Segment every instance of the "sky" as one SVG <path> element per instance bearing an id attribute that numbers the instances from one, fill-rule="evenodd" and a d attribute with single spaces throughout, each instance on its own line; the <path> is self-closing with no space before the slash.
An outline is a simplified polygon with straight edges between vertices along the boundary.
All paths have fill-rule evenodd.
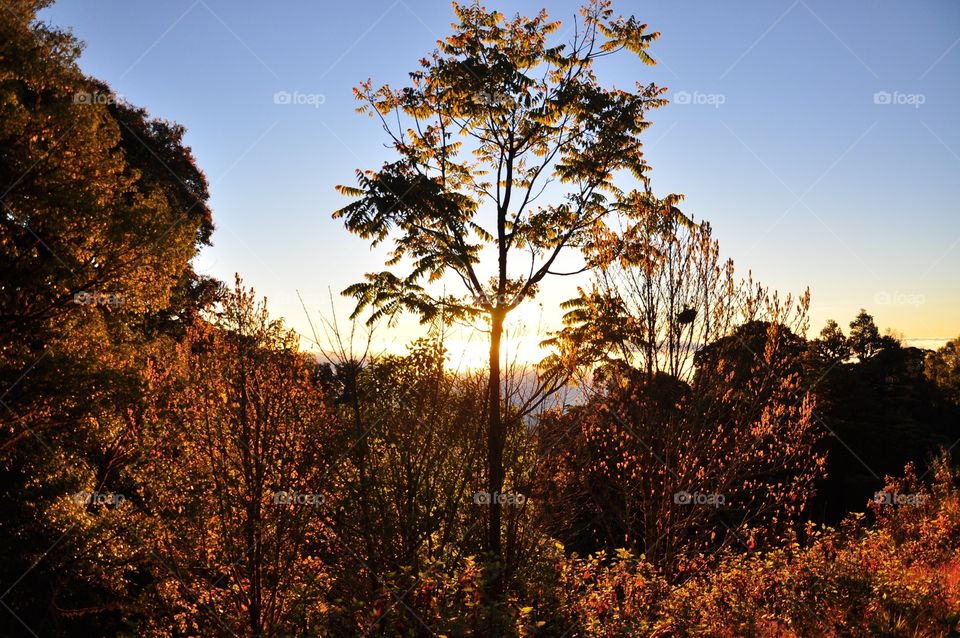
<path id="1" fill-rule="evenodd" d="M 831 317 L 845 327 L 861 307 L 872 313 L 881 329 L 893 328 L 918 345 L 935 346 L 960 333 L 960 5 L 954 0 L 893 1 L 753 0 L 658 2 L 614 2 L 617 12 L 634 15 L 662 34 L 650 52 L 659 65 L 649 68 L 630 55 L 607 59 L 599 70 L 601 83 L 629 88 L 637 81 L 667 86 L 671 104 L 652 113 L 645 148 L 657 194 L 684 193 L 686 214 L 710 221 L 724 255 L 733 258 L 739 270 L 782 292 L 812 291 L 811 324 L 814 334 Z M 59 0 L 40 17 L 87 42 L 79 64 L 85 72 L 109 83 L 124 99 L 189 128 L 186 140 L 210 182 L 215 225 L 214 243 L 195 260 L 199 271 L 232 282 L 235 272 L 269 300 L 271 312 L 308 337 L 313 334 L 297 293 L 303 298 L 315 326 L 335 310 L 342 322 L 352 307 L 338 292 L 368 272 L 382 270 L 384 252 L 349 234 L 330 214 L 348 202 L 333 190 L 336 184 L 353 184 L 356 168 L 375 168 L 391 157 L 377 122 L 357 113 L 351 89 L 368 78 L 398 86 L 449 29 L 454 15 L 449 2 L 428 0 L 363 0 L 352 2 L 213 0 Z M 545 328 L 557 327 L 559 302 L 572 296 L 574 283 L 566 279 L 545 289 L 538 302 L 517 310 L 519 320 Z M 545 6 L 552 17 L 570 22 L 578 2 L 486 1 L 506 14 L 533 13 Z M 392 350 L 418 335 L 415 322 L 405 321 L 395 330 L 377 332 L 375 342 Z M 482 338 L 463 346 L 463 357 L 482 357 Z"/>

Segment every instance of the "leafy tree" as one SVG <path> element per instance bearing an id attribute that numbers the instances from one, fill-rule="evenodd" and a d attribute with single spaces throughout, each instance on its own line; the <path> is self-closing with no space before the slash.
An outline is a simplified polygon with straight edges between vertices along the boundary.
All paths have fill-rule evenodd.
<path id="1" fill-rule="evenodd" d="M 801 377 L 805 341 L 795 333 L 805 328 L 808 297 L 781 299 L 749 281 L 737 282 L 731 262 L 719 259 L 719 248 L 706 224 L 690 226 L 661 206 L 647 206 L 633 213 L 639 227 L 628 227 L 621 259 L 604 260 L 590 291 L 567 303 L 566 328 L 549 341 L 556 352 L 545 364 L 582 367 L 587 402 L 544 420 L 539 429 L 545 463 L 545 491 L 556 495 L 547 506 L 548 527 L 572 549 L 579 552 L 625 548 L 643 555 L 670 574 L 707 550 L 767 544 L 796 522 L 812 492 L 813 480 L 822 473 L 823 457 L 813 448 L 820 435 Z M 713 503 L 693 502 L 698 496 Z"/>
<path id="2" fill-rule="evenodd" d="M 508 434 L 501 388 L 501 343 L 506 315 L 535 294 L 547 275 L 562 274 L 557 261 L 564 249 L 589 245 L 603 226 L 603 219 L 630 195 L 614 185 L 616 177 L 627 173 L 644 180 L 647 168 L 639 135 L 648 127 L 647 110 L 663 105 L 662 90 L 650 83 L 631 90 L 602 87 L 593 68 L 598 59 L 626 50 L 647 64 L 654 64 L 646 50 L 657 36 L 634 18 L 614 18 L 609 1 L 599 0 L 584 6 L 572 39 L 567 45 L 550 40 L 561 24 L 548 19 L 546 12 L 509 19 L 478 4 L 453 6 L 458 20 L 453 34 L 438 42 L 438 50 L 422 59 L 419 70 L 410 73 L 410 84 L 398 90 L 364 81 L 355 91 L 364 112 L 380 120 L 398 157 L 376 171 L 357 172 L 358 188 L 340 186 L 338 191 L 357 200 L 334 213 L 352 232 L 376 244 L 393 238 L 390 266 L 411 265 L 403 274 L 387 271 L 371 274 L 344 292 L 357 298 L 355 315 L 370 306 L 373 320 L 407 310 L 428 321 L 440 315 L 486 319 L 490 332 L 487 443 L 487 490 L 501 494 L 505 476 L 503 457 Z M 493 559 L 502 559 L 500 503 L 489 506 L 487 547 Z M 463 295 L 440 295 L 433 291 L 445 276 L 463 285 Z"/>
<path id="3" fill-rule="evenodd" d="M 265 305 L 256 303 L 252 294 L 238 285 L 225 297 L 221 314 L 213 323 L 200 322 L 189 328 L 174 357 L 158 362 L 147 371 L 151 398 L 141 435 L 148 453 L 130 471 L 137 480 L 138 520 L 130 520 L 125 530 L 131 543 L 143 547 L 143 560 L 150 566 L 151 585 L 143 598 L 150 611 L 139 625 L 139 635 L 167 635 L 172 627 L 182 635 L 308 636 L 323 626 L 331 580 L 331 547 L 337 541 L 326 521 L 340 496 L 330 480 L 329 468 L 338 455 L 336 420 L 326 405 L 311 358 L 298 352 L 296 335 L 268 318 Z"/>
<path id="4" fill-rule="evenodd" d="M 118 472 L 135 448 L 141 382 L 137 376 L 146 356 L 159 355 L 176 333 L 178 320 L 191 315 L 216 292 L 215 283 L 196 276 L 188 264 L 212 232 L 205 178 L 182 141 L 183 127 L 149 117 L 145 111 L 120 101 L 105 84 L 83 74 L 75 63 L 82 45 L 69 34 L 36 21 L 37 12 L 50 3 L 44 0 L 20 0 L 0 8 L 0 380 L 0 503 L 9 514 L 0 525 L 0 585 L 11 613 L 0 614 L 0 633 L 13 634 L 27 626 L 43 635 L 58 635 L 68 629 L 93 636 L 114 633 L 118 593 L 125 584 L 113 568 L 130 556 L 120 544 L 110 560 L 93 560 L 89 548 L 108 546 L 112 520 L 120 507 L 75 508 L 70 496 L 81 490 L 115 490 Z"/>
<path id="5" fill-rule="evenodd" d="M 115 340 L 118 326 L 167 311 L 174 291 L 191 288 L 195 279 L 188 262 L 212 232 L 205 178 L 182 143 L 183 127 L 149 118 L 145 111 L 119 101 L 105 84 L 82 75 L 75 62 L 81 46 L 70 35 L 34 22 L 35 13 L 48 2 L 25 2 L 4 10 L 0 22 L 3 29 L 0 86 L 0 145 L 3 161 L 0 165 L 0 247 L 3 257 L 0 273 L 0 322 L 6 342 L 0 358 L 0 378 L 11 383 L 36 363 L 0 418 L 7 431 L 0 443 L 3 449 L 63 422 L 64 412 L 88 405 L 92 388 L 80 381 L 58 384 L 58 408 L 52 412 L 41 381 L 47 373 L 59 375 L 76 367 L 71 351 L 101 344 L 105 330 Z"/>
<path id="6" fill-rule="evenodd" d="M 852 353 L 861 361 L 866 361 L 885 348 L 895 346 L 897 340 L 888 336 L 881 336 L 872 316 L 862 308 L 858 315 L 850 324 L 850 334 L 848 340 L 848 344 Z"/>
<path id="7" fill-rule="evenodd" d="M 925 464 L 930 453 L 942 445 L 948 447 L 960 437 L 960 409 L 925 373 L 925 359 L 930 354 L 917 348 L 900 346 L 897 342 L 884 336 L 882 347 L 866 359 L 847 362 L 831 367 L 828 374 L 816 371 L 811 380 L 817 403 L 817 414 L 832 434 L 823 444 L 828 457 L 827 478 L 820 482 L 811 510 L 817 519 L 832 524 L 838 522 L 850 512 L 863 511 L 865 503 L 882 485 L 883 475 L 897 472 L 908 463 Z"/>
<path id="8" fill-rule="evenodd" d="M 482 438 L 485 412 L 485 379 L 476 374 L 454 374 L 445 368 L 445 352 L 440 340 L 419 340 L 411 345 L 407 354 L 336 361 L 332 382 L 334 399 L 345 436 L 343 456 L 330 471 L 329 482 L 336 485 L 338 506 L 329 513 L 336 536 L 358 556 L 343 555 L 344 569 L 331 595 L 337 599 L 363 601 L 353 609 L 348 609 L 337 621 L 335 633 L 391 633 L 392 628 L 413 627 L 423 630 L 422 619 L 430 619 L 432 600 L 405 595 L 444 564 L 480 553 L 484 537 L 483 521 L 470 510 L 476 477 L 483 471 Z M 380 579 L 387 573 L 393 582 L 389 590 Z M 374 566 L 375 574 L 364 566 Z"/>
<path id="9" fill-rule="evenodd" d="M 850 347 L 847 339 L 836 321 L 829 319 L 821 331 L 819 337 L 811 342 L 812 355 L 822 367 L 828 367 L 844 361 L 850 356 Z"/>
<path id="10" fill-rule="evenodd" d="M 939 349 L 927 355 L 925 363 L 925 375 L 945 391 L 955 403 L 960 404 L 960 337 L 949 341 Z"/>

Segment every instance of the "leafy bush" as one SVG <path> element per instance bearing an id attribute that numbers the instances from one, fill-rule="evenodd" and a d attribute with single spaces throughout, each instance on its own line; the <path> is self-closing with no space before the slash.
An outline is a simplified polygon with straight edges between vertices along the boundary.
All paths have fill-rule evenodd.
<path id="1" fill-rule="evenodd" d="M 808 526 L 801 539 L 788 539 L 779 547 L 763 553 L 729 553 L 715 567 L 696 572 L 672 586 L 648 561 L 625 552 L 564 559 L 557 568 L 561 572 L 558 614 L 550 626 L 573 628 L 569 636 L 943 636 L 960 628 L 960 487 L 957 473 L 944 455 L 933 464 L 934 483 L 930 489 L 923 486 L 909 466 L 903 479 L 889 479 L 885 493 L 900 496 L 900 504 L 880 496 L 874 506 L 877 516 L 876 524 L 868 525 L 863 515 L 852 515 L 837 529 Z"/>

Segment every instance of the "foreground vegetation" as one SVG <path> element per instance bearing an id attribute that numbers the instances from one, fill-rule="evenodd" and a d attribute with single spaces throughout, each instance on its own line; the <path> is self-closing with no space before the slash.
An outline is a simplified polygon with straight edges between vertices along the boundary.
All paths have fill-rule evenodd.
<path id="1" fill-rule="evenodd" d="M 554 64 L 553 80 L 530 87 L 494 63 L 510 96 L 530 91 L 519 133 L 529 137 L 532 158 L 557 145 L 562 167 L 517 164 L 519 189 L 530 189 L 543 169 L 587 189 L 525 218 L 498 204 L 499 237 L 473 228 L 477 208 L 448 191 L 487 189 L 472 165 L 451 163 L 446 135 L 433 129 L 415 143 L 397 142 L 405 161 L 345 192 L 360 198 L 339 213 L 353 232 L 379 240 L 402 228 L 399 254 L 421 260 L 410 277 L 381 273 L 349 291 L 383 319 L 402 309 L 420 312 L 426 333 L 401 356 L 372 354 L 355 332 L 337 332 L 323 357 L 308 352 L 239 279 L 230 287 L 196 274 L 189 263 L 213 233 L 205 178 L 182 143 L 183 129 L 121 101 L 75 66 L 80 46 L 71 36 L 34 21 L 45 2 L 21 0 L 0 13 L 0 190 L 2 194 L 0 412 L 0 634 L 14 636 L 469 636 L 944 636 L 960 628 L 960 476 L 948 450 L 960 436 L 960 338 L 934 353 L 911 348 L 879 330 L 866 311 L 807 340 L 809 295 L 783 297 L 737 275 L 705 223 L 695 223 L 678 210 L 679 196 L 653 197 L 636 140 L 661 91 L 651 85 L 630 96 L 600 88 L 590 70 L 590 55 L 627 50 L 642 56 L 654 37 L 633 19 L 613 19 L 605 3 L 588 4 L 584 21 L 597 40 L 562 54 L 543 44 L 556 27 L 543 16 L 509 22 L 476 6 L 457 9 L 462 26 L 443 51 L 448 58 L 476 60 L 478 50 Z M 535 370 L 503 365 L 496 338 L 507 312 L 532 298 L 561 247 L 580 250 L 592 279 L 566 305 L 564 328 L 543 339 L 548 355 Z M 359 91 L 372 107 L 482 130 L 484 119 L 516 116 L 516 103 L 470 86 L 477 78 L 440 56 L 427 60 L 422 92 Z M 467 321 L 491 331 L 491 370 L 451 372 L 443 342 L 450 323 Z M 511 279 L 501 260 L 491 285 L 472 272 L 482 253 L 477 242 L 530 250 L 548 261 L 524 281 Z M 470 282 L 463 298 L 431 298 L 419 284 L 452 269 Z M 480 160 L 517 153 L 496 136 L 480 141 Z M 624 168 L 641 178 L 641 190 L 619 190 L 609 175 Z M 444 163 L 452 185 L 427 175 Z M 560 401 L 562 388 L 575 388 L 575 401 Z"/>

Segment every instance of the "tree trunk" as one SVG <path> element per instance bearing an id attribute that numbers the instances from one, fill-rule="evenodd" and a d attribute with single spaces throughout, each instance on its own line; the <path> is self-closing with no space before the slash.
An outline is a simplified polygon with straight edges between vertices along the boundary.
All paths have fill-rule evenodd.
<path id="1" fill-rule="evenodd" d="M 491 314 L 491 334 L 489 360 L 488 415 L 488 489 L 490 496 L 489 508 L 488 549 L 492 565 L 489 580 L 491 603 L 499 599 L 503 593 L 502 571 L 501 525 L 502 505 L 499 498 L 504 482 L 503 458 L 506 435 L 501 413 L 500 398 L 500 351 L 505 313 L 500 309 L 494 309 Z"/>

